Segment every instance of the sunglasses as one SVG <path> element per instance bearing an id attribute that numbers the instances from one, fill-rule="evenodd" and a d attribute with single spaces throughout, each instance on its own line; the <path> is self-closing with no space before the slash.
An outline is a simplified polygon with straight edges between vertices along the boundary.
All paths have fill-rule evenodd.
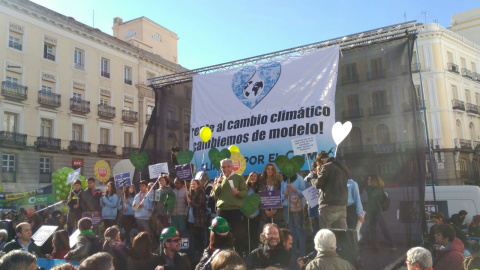
<path id="1" fill-rule="evenodd" d="M 181 239 L 176 239 L 174 240 L 170 239 L 166 241 L 169 242 L 173 242 L 177 243 L 181 241 Z"/>

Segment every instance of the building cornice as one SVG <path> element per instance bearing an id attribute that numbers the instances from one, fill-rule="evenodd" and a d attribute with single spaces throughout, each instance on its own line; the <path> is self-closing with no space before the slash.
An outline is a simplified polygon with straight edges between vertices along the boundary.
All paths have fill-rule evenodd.
<path id="1" fill-rule="evenodd" d="M 137 18 L 124 22 L 118 25 L 125 25 L 138 20 L 142 20 L 147 22 L 162 30 L 177 40 L 179 40 L 179 38 L 176 33 L 170 30 L 155 22 L 144 16 Z"/>

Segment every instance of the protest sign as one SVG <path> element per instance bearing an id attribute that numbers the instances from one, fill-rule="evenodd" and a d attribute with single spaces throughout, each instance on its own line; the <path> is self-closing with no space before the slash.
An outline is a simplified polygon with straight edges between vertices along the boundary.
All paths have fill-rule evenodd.
<path id="1" fill-rule="evenodd" d="M 294 155 L 301 155 L 316 152 L 318 151 L 317 142 L 315 136 L 305 136 L 307 137 L 302 137 L 293 139 L 291 140 L 292 146 L 294 153 Z"/>
<path id="2" fill-rule="evenodd" d="M 83 217 L 87 217 L 91 218 L 92 222 L 92 226 L 96 227 L 100 226 L 102 221 L 102 217 L 100 212 L 96 213 L 97 212 L 82 212 L 82 219 Z"/>
<path id="3" fill-rule="evenodd" d="M 37 246 L 42 246 L 55 231 L 58 227 L 59 226 L 49 225 L 43 225 L 38 229 L 32 237 L 32 239 Z"/>
<path id="4" fill-rule="evenodd" d="M 78 229 L 74 231 L 72 235 L 71 234 L 69 238 L 70 248 L 72 248 L 76 245 L 78 236 L 80 235 L 80 233 L 79 229 Z"/>
<path id="5" fill-rule="evenodd" d="M 312 208 L 317 205 L 318 205 L 318 189 L 317 189 L 313 186 L 308 187 L 310 188 L 305 189 L 302 193 L 306 200 L 310 208 Z"/>
<path id="6" fill-rule="evenodd" d="M 186 164 L 184 165 L 176 165 L 175 167 L 176 173 L 178 180 L 183 181 L 187 180 L 191 180 L 193 177 L 191 168 L 191 164 Z"/>
<path id="7" fill-rule="evenodd" d="M 267 191 L 259 192 L 260 198 L 260 207 L 261 209 L 282 208 L 281 192 L 282 191 L 279 190 L 275 191 Z"/>
<path id="8" fill-rule="evenodd" d="M 130 172 L 125 172 L 127 173 L 123 173 L 114 175 L 115 186 L 118 190 L 118 188 L 127 187 L 131 185 L 131 177 Z"/>
<path id="9" fill-rule="evenodd" d="M 168 164 L 166 163 L 157 163 L 159 164 L 155 164 L 148 166 L 149 170 L 149 175 L 150 179 L 157 179 L 162 173 L 167 174 L 169 173 L 168 166 Z"/>

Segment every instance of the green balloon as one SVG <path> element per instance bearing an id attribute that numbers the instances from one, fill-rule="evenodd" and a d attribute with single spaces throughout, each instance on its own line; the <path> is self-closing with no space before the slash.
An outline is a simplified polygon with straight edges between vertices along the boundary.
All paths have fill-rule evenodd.
<path id="1" fill-rule="evenodd" d="M 66 179 L 65 175 L 61 174 L 63 175 L 59 175 L 61 176 L 59 177 L 62 181 Z"/>

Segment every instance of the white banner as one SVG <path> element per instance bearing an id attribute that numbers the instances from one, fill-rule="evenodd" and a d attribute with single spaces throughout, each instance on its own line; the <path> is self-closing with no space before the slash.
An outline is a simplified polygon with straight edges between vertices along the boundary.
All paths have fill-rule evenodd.
<path id="1" fill-rule="evenodd" d="M 81 168 L 77 168 L 79 169 L 73 171 L 68 175 L 66 183 L 67 185 L 75 181 L 75 180 L 79 179 Z"/>
<path id="2" fill-rule="evenodd" d="M 212 148 L 223 149 L 233 145 L 238 146 L 241 154 L 245 157 L 246 169 L 243 174 L 247 174 L 253 171 L 261 172 L 266 164 L 274 161 L 277 155 L 293 156 L 291 140 L 298 137 L 315 136 L 319 150 L 329 150 L 335 145 L 331 135 L 332 126 L 335 122 L 335 90 L 337 78 L 339 47 L 333 46 L 318 51 L 284 58 L 241 68 L 197 76 L 193 77 L 193 88 L 190 150 L 194 151 L 194 162 L 200 167 L 203 159 L 206 170 L 212 177 L 217 172 L 210 162 L 207 152 Z M 212 138 L 206 144 L 201 140 L 199 134 L 202 126 L 209 126 L 212 131 Z M 315 158 L 316 152 L 308 153 L 310 161 Z M 305 162 L 304 170 L 309 169 Z"/>

